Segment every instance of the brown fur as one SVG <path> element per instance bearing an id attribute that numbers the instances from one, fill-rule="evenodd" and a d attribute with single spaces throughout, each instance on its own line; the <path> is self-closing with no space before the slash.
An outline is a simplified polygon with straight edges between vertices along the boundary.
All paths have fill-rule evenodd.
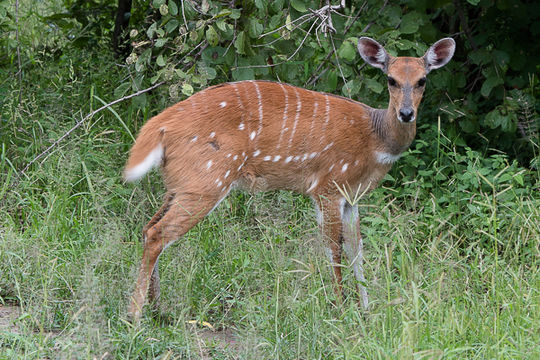
<path id="1" fill-rule="evenodd" d="M 415 122 L 403 123 L 396 118 L 404 94 L 397 88 L 390 89 L 390 101 L 388 110 L 376 110 L 356 101 L 333 95 L 314 92 L 289 85 L 265 81 L 245 81 L 210 87 L 171 107 L 149 120 L 141 130 L 126 166 L 126 173 L 143 162 L 150 152 L 160 144 L 163 148 L 162 168 L 168 193 L 164 204 L 144 229 L 145 246 L 137 284 L 131 303 L 129 313 L 137 322 L 149 288 L 154 301 L 159 297 L 158 257 L 165 247 L 184 234 L 205 216 L 235 187 L 250 190 L 286 189 L 303 193 L 313 198 L 322 218 L 321 229 L 332 254 L 337 294 L 341 296 L 341 250 L 343 241 L 361 255 L 362 246 L 357 215 L 353 214 L 336 185 L 345 187 L 353 193 L 372 190 L 389 170 L 399 154 L 408 148 L 415 135 Z M 384 66 L 400 85 L 414 84 L 427 73 L 424 59 L 408 58 L 390 58 Z M 416 114 L 424 87 L 412 89 L 413 105 Z M 377 46 L 369 50 L 376 54 Z M 367 292 L 363 304 L 367 307 Z"/>

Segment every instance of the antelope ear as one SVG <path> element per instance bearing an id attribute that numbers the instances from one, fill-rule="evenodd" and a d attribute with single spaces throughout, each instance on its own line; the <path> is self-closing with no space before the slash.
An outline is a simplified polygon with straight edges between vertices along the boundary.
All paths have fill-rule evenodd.
<path id="1" fill-rule="evenodd" d="M 425 64 L 427 72 L 428 73 L 432 70 L 439 68 L 443 66 L 449 62 L 454 54 L 455 48 L 455 41 L 451 38 L 445 38 L 438 41 L 430 47 L 426 53 L 423 57 Z"/>
<path id="2" fill-rule="evenodd" d="M 358 39 L 358 49 L 359 53 L 364 60 L 365 61 L 372 66 L 379 68 L 385 73 L 387 73 L 389 58 L 388 54 L 382 45 L 381 45 L 376 41 L 368 37 L 362 37 Z"/>

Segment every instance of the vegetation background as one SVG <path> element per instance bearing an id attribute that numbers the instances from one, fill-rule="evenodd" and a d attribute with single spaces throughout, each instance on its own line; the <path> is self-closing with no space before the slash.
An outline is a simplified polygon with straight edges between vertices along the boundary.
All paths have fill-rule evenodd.
<path id="1" fill-rule="evenodd" d="M 7 321 L 0 319 L 0 358 L 120 358 L 184 358 L 465 359 L 540 359 L 540 187 L 539 126 L 540 2 L 519 0 L 351 1 L 331 12 L 323 11 L 326 1 L 120 0 L 117 4 L 106 0 L 0 1 L 0 304 L 17 310 Z M 168 106 L 211 84 L 246 79 L 271 79 L 345 96 L 382 108 L 388 100 L 384 74 L 363 64 L 356 50 L 356 38 L 365 35 L 377 39 L 393 54 L 421 56 L 432 42 L 449 35 L 458 42 L 455 57 L 446 67 L 430 74 L 419 118 L 417 139 L 376 191 L 360 203 L 371 309 L 367 314 L 356 307 L 352 271 L 344 269 L 346 289 L 350 295 L 342 304 L 334 305 L 328 264 L 316 235 L 316 224 L 309 200 L 287 192 L 256 194 L 233 193 L 214 213 L 163 254 L 161 263 L 164 317 L 145 316 L 140 328 L 134 328 L 124 320 L 141 253 L 140 230 L 160 203 L 163 187 L 156 173 L 136 185 L 123 184 L 120 175 L 129 148 L 142 123 Z M 157 87 L 97 112 L 103 105 L 153 86 Z"/>

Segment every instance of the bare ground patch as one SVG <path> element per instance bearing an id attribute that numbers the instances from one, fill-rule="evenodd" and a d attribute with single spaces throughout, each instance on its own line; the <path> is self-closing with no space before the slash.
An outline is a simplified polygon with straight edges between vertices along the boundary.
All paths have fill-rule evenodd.
<path id="1" fill-rule="evenodd" d="M 20 308 L 15 305 L 9 305 L 0 305 L 0 332 L 20 333 L 20 330 L 16 324 L 16 320 L 20 313 Z"/>

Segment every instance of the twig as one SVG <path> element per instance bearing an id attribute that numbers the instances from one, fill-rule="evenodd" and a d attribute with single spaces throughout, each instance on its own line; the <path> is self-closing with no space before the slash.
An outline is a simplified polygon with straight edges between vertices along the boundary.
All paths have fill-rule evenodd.
<path id="1" fill-rule="evenodd" d="M 38 155 L 27 164 L 21 172 L 23 175 L 33 163 L 42 157 L 66 138 L 75 130 L 81 126 L 84 122 L 91 118 L 97 113 L 111 106 L 126 100 L 137 96 L 152 90 L 164 84 L 164 82 L 160 82 L 150 87 L 137 92 L 113 101 L 93 111 L 86 116 L 80 120 L 70 129 L 63 135 L 52 144 L 48 148 Z"/>
<path id="2" fill-rule="evenodd" d="M 329 37 L 332 45 L 333 51 L 333 52 L 335 55 L 336 60 L 338 68 L 340 72 L 340 74 L 345 86 L 347 83 L 347 82 L 344 75 L 339 61 L 339 57 L 337 52 L 335 46 L 332 34 L 330 33 L 329 32 Z M 348 95 L 349 97 L 350 99 L 350 90 Z"/>
<path id="3" fill-rule="evenodd" d="M 19 26 L 18 22 L 19 18 L 19 0 L 15 0 L 15 18 L 16 26 L 15 30 L 16 34 L 17 50 L 18 72 L 19 88 L 19 94 L 18 98 L 19 104 L 21 103 L 22 99 L 22 76 L 21 59 L 20 52 L 19 31 Z"/>

